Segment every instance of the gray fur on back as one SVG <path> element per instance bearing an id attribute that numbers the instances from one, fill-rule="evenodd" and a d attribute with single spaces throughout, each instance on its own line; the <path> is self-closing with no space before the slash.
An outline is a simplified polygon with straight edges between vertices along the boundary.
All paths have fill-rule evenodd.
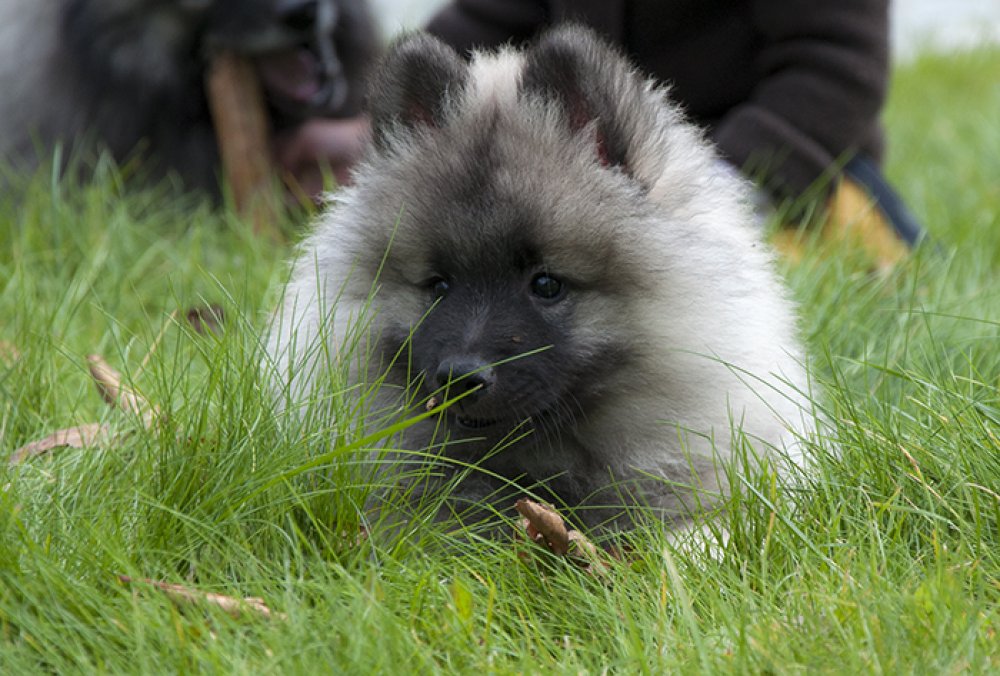
<path id="1" fill-rule="evenodd" d="M 646 503 L 668 520 L 685 519 L 689 510 L 727 488 L 717 461 L 731 457 L 732 423 L 753 441 L 761 456 L 780 448 L 783 462 L 800 460 L 796 437 L 810 424 L 807 381 L 793 307 L 772 268 L 771 256 L 753 225 L 746 184 L 720 168 L 714 151 L 656 85 L 640 77 L 625 60 L 584 28 L 566 27 L 549 32 L 527 50 L 475 54 L 468 65 L 434 39 L 414 34 L 395 44 L 375 81 L 372 104 L 376 143 L 351 188 L 338 193 L 303 245 L 270 336 L 269 354 L 293 401 L 303 401 L 330 382 L 318 364 L 321 353 L 346 362 L 349 383 L 372 382 L 400 350 L 410 370 L 392 366 L 380 401 L 390 407 L 414 377 L 426 397 L 442 353 L 454 362 L 472 355 L 509 359 L 464 410 L 458 403 L 442 421 L 453 442 L 443 453 L 533 487 L 544 481 L 555 498 L 582 508 L 577 517 L 590 526 L 624 523 L 621 505 Z M 518 265 L 533 285 L 541 274 L 559 279 L 567 290 L 554 300 L 517 296 Z M 456 501 L 491 501 L 500 509 L 510 508 L 509 494 L 496 499 L 497 483 L 478 477 L 458 486 Z M 511 426 L 493 431 L 493 417 L 521 416 L 528 437 L 490 456 L 488 450 Z M 402 444 L 416 450 L 441 439 L 430 421 L 410 429 Z M 375 354 L 369 367 L 356 365 L 357 320 L 371 322 L 364 345 Z M 510 380 L 509 411 L 491 399 L 493 388 L 502 393 Z M 485 428 L 478 433 L 456 424 L 463 411 Z M 324 340 L 329 350 L 308 350 Z M 538 351 L 519 360 L 517 352 Z"/>

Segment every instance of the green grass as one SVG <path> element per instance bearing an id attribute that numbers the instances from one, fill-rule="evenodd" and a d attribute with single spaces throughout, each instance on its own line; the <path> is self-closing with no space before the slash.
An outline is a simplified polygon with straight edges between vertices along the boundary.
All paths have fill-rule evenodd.
<path id="1" fill-rule="evenodd" d="M 889 172 L 936 241 L 888 277 L 874 278 L 845 257 L 811 255 L 787 274 L 803 308 L 803 327 L 834 427 L 820 451 L 840 446 L 840 458 L 821 452 L 813 476 L 780 492 L 763 477 L 737 489 L 729 522 L 732 537 L 720 561 L 700 552 L 677 552 L 654 529 L 635 534 L 633 558 L 598 579 L 556 559 L 521 560 L 510 543 L 453 540 L 418 522 L 402 544 L 358 539 L 357 505 L 366 491 L 353 453 L 329 449 L 322 419 L 280 429 L 256 375 L 261 327 L 275 298 L 289 250 L 255 240 L 238 220 L 168 191 L 127 191 L 109 169 L 81 189 L 37 177 L 20 204 L 0 203 L 0 341 L 17 347 L 21 357 L 0 361 L 0 450 L 5 454 L 56 429 L 97 420 L 129 433 L 115 448 L 59 451 L 0 471 L 0 672 L 9 673 L 97 671 L 122 672 L 571 672 L 943 672 L 1000 670 L 1000 190 L 1000 51 L 921 59 L 898 72 L 887 116 L 891 143 Z M 152 431 L 137 431 L 135 418 L 105 407 L 86 373 L 86 355 L 100 352 L 166 414 Z M 212 607 L 180 607 L 153 589 L 119 583 L 121 575 L 183 583 L 199 590 L 263 598 L 285 620 L 235 619 Z M 228 316 L 221 334 L 198 335 L 182 321 L 184 309 L 208 302 L 221 303 Z"/>

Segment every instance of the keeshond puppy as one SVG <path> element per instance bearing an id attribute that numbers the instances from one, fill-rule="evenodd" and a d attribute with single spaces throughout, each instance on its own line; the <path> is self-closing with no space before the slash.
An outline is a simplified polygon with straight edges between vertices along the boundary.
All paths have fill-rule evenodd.
<path id="1" fill-rule="evenodd" d="M 434 451 L 436 480 L 405 481 L 375 497 L 379 502 L 448 489 L 440 517 L 509 513 L 517 491 L 528 491 L 571 511 L 588 528 L 626 528 L 651 511 L 675 526 L 726 494 L 734 454 L 755 463 L 767 457 L 778 471 L 801 458 L 799 436 L 809 424 L 808 386 L 793 310 L 753 221 L 746 184 L 720 166 L 714 150 L 656 84 L 640 76 L 621 55 L 583 27 L 554 28 L 524 50 L 473 54 L 470 63 L 432 37 L 414 33 L 395 42 L 373 78 L 370 106 L 374 143 L 352 186 L 337 194 L 302 248 L 270 335 L 269 357 L 293 406 L 333 387 L 349 398 L 384 376 L 369 422 L 392 410 L 404 417 L 444 403 L 444 410 L 404 430 L 399 448 Z"/>
<path id="2" fill-rule="evenodd" d="M 152 176 L 175 171 L 188 186 L 217 191 L 218 154 L 204 87 L 206 65 L 214 50 L 229 49 L 254 57 L 277 128 L 289 127 L 312 115 L 343 116 L 358 114 L 365 87 L 363 80 L 376 55 L 378 40 L 365 0 L 0 0 L 0 160 L 27 171 L 58 144 L 77 149 L 85 138 L 121 162 L 139 149 L 153 166 Z"/>

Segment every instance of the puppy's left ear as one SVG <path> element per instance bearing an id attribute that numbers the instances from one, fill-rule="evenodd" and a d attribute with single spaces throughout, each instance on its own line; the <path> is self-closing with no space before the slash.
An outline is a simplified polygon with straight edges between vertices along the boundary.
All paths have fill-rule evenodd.
<path id="1" fill-rule="evenodd" d="M 463 88 L 469 67 L 454 50 L 432 36 L 422 33 L 411 33 L 400 38 L 391 45 L 385 57 L 373 76 L 368 102 L 372 123 L 374 141 L 378 147 L 387 148 L 396 134 L 411 132 L 423 126 L 440 127 L 446 119 L 448 100 Z"/>
<path id="2" fill-rule="evenodd" d="M 634 70 L 625 57 L 588 29 L 578 26 L 566 25 L 543 34 L 527 53 L 521 84 L 521 94 L 538 96 L 558 105 L 571 132 L 576 134 L 593 124 L 595 154 L 602 165 L 619 167 L 630 174 L 635 167 L 641 147 L 641 135 L 655 128 L 657 114 L 644 79 Z"/>

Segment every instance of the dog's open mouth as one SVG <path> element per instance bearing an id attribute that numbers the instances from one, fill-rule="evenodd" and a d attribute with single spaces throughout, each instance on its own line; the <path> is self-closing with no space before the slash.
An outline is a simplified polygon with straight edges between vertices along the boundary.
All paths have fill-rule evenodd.
<path id="1" fill-rule="evenodd" d="M 333 112 L 343 106 L 348 96 L 348 83 L 332 44 L 318 45 L 308 44 L 263 54 L 256 58 L 256 63 L 268 100 L 281 111 L 296 116 L 315 113 Z"/>
<path id="2" fill-rule="evenodd" d="M 340 19 L 336 2 L 326 0 L 304 6 L 301 14 L 278 15 L 265 22 L 248 15 L 225 16 L 206 37 L 205 44 L 209 54 L 217 50 L 231 50 L 253 59 L 269 104 L 282 115 L 296 121 L 318 115 L 334 115 L 343 108 L 350 95 L 346 73 L 337 51 L 335 35 Z"/>

